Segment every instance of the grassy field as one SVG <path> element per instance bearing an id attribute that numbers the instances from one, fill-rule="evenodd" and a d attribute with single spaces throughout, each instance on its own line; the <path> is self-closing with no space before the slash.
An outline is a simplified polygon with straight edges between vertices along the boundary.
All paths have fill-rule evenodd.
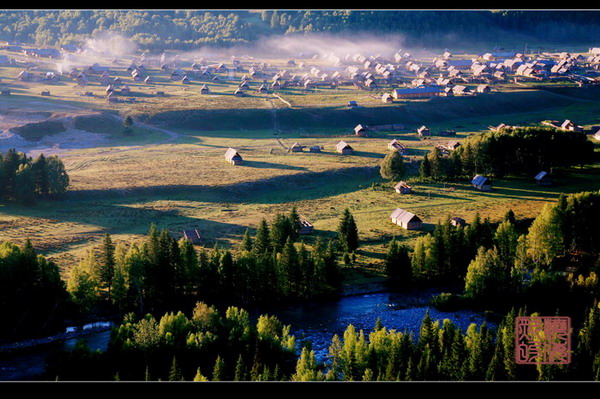
<path id="1" fill-rule="evenodd" d="M 152 222 L 178 236 L 183 228 L 199 228 L 206 248 L 216 244 L 236 249 L 246 228 L 255 228 L 263 217 L 270 221 L 276 212 L 289 212 L 292 206 L 315 225 L 316 235 L 303 238 L 310 245 L 316 236 L 333 237 L 343 209 L 350 208 L 358 225 L 361 243 L 356 264 L 345 268 L 350 282 L 380 277 L 387 243 L 392 236 L 409 245 L 447 216 L 459 216 L 471 221 L 477 213 L 496 222 L 511 208 L 519 218 L 534 218 L 545 203 L 555 201 L 560 193 L 599 189 L 600 168 L 596 165 L 561 176 L 554 187 L 538 187 L 531 179 L 511 178 L 494 181 L 494 190 L 486 194 L 475 190 L 466 182 L 449 184 L 412 182 L 414 194 L 401 196 L 392 189 L 394 183 L 380 178 L 378 166 L 392 137 L 401 140 L 409 149 L 406 162 L 417 161 L 437 144 L 444 144 L 450 139 L 436 136 L 422 141 L 413 130 L 424 123 L 434 132 L 451 128 L 458 132 L 457 140 L 496 124 L 532 125 L 548 119 L 570 119 L 586 128 L 600 123 L 598 89 L 534 89 L 510 85 L 490 95 L 382 103 L 378 98 L 379 91 L 361 91 L 351 87 L 317 89 L 310 92 L 295 88 L 278 91 L 279 97 L 249 91 L 245 98 L 232 96 L 236 83 L 230 80 L 194 82 L 188 85 L 170 81 L 166 74 L 155 71 L 156 86 L 127 81 L 135 101 L 108 104 L 101 95 L 105 87 L 94 81 L 84 89 L 66 81 L 50 84 L 17 81 L 18 67 L 0 68 L 1 82 L 14 88 L 12 96 L 0 97 L 2 112 L 28 112 L 23 117 L 35 122 L 49 117 L 74 116 L 73 128 L 83 132 L 106 135 L 106 145 L 66 150 L 60 153 L 72 181 L 66 198 L 26 207 L 11 203 L 0 205 L 0 239 L 21 243 L 28 237 L 39 251 L 57 262 L 65 274 L 89 246 L 97 245 L 104 233 L 109 232 L 115 241 L 141 240 Z M 421 232 L 407 232 L 390 222 L 389 214 L 398 206 L 421 216 L 426 226 Z M 360 124 L 404 123 L 406 131 L 373 133 L 367 139 L 352 135 L 354 126 Z M 225 162 L 223 155 L 228 147 L 235 147 L 244 158 L 244 164 L 236 167 Z M 318 145 L 325 149 L 320 153 L 286 153 L 286 148 L 297 142 L 305 146 Z M 342 156 L 334 152 L 334 146 L 342 138 L 355 148 L 355 155 Z M 130 134 L 123 134 L 122 118 L 130 114 L 137 120 Z M 28 127 L 33 138 L 43 133 L 43 125 Z M 207 83 L 213 94 L 199 95 L 200 86 Z M 113 76 L 127 77 L 123 63 Z M 158 98 L 152 93 L 160 87 L 168 96 Z M 348 100 L 358 101 L 359 108 L 347 108 Z M 52 92 L 49 98 L 38 94 L 46 87 Z M 94 96 L 82 96 L 83 91 L 92 91 Z"/>

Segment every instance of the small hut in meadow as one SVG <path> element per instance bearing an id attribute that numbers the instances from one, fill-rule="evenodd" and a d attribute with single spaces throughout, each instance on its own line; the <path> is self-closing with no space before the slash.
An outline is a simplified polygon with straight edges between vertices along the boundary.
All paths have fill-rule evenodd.
<path id="1" fill-rule="evenodd" d="M 344 155 L 349 155 L 353 153 L 353 148 L 348 144 L 344 141 L 340 141 L 336 146 L 336 152 L 340 153 Z"/>
<path id="2" fill-rule="evenodd" d="M 360 124 L 354 128 L 355 135 L 362 137 L 366 137 L 367 135 L 367 129 L 363 126 Z"/>
<path id="3" fill-rule="evenodd" d="M 293 152 L 302 152 L 303 150 L 303 146 L 296 142 L 290 147 L 290 151 Z"/>
<path id="4" fill-rule="evenodd" d="M 458 217 L 451 217 L 449 221 L 452 226 L 457 227 L 464 227 L 466 226 L 466 222 L 465 219 Z"/>
<path id="5" fill-rule="evenodd" d="M 471 183 L 473 187 L 481 191 L 491 191 L 492 187 L 492 184 L 490 179 L 484 176 L 480 175 L 477 175 L 472 179 Z"/>
<path id="6" fill-rule="evenodd" d="M 445 148 L 449 150 L 450 151 L 455 151 L 457 148 L 461 146 L 461 143 L 457 141 L 449 141 Z"/>
<path id="7" fill-rule="evenodd" d="M 399 226 L 408 230 L 416 230 L 421 229 L 422 225 L 422 221 L 419 217 L 412 213 L 402 209 L 396 208 L 390 216 L 391 221 Z"/>
<path id="8" fill-rule="evenodd" d="M 312 145 L 314 146 L 309 147 L 309 152 L 311 152 L 316 153 L 321 152 L 321 147 L 317 145 Z"/>
<path id="9" fill-rule="evenodd" d="M 392 151 L 397 151 L 401 153 L 402 154 L 406 151 L 406 147 L 402 144 L 396 139 L 394 139 L 388 143 L 388 149 Z"/>
<path id="10" fill-rule="evenodd" d="M 397 184 L 396 184 L 394 188 L 397 193 L 402 194 L 408 194 L 412 192 L 412 187 L 405 182 L 403 181 L 401 181 Z"/>
<path id="11" fill-rule="evenodd" d="M 300 219 L 300 228 L 298 232 L 300 235 L 304 235 L 311 234 L 314 232 L 314 226 L 308 221 L 304 219 Z"/>
<path id="12" fill-rule="evenodd" d="M 210 94 L 210 90 L 208 86 L 205 83 L 200 89 L 200 94 Z"/>
<path id="13" fill-rule="evenodd" d="M 393 103 L 393 98 L 391 94 L 387 93 L 385 93 L 384 95 L 383 93 L 382 99 L 381 97 L 383 103 Z"/>
<path id="14" fill-rule="evenodd" d="M 201 240 L 200 234 L 197 229 L 185 229 L 187 230 L 183 230 L 183 238 L 190 241 L 192 244 L 197 245 L 195 244 L 200 244 Z"/>
<path id="15" fill-rule="evenodd" d="M 430 129 L 423 125 L 424 126 L 419 127 L 417 130 L 418 135 L 422 137 L 428 136 L 432 136 L 431 135 Z"/>
<path id="16" fill-rule="evenodd" d="M 242 164 L 243 160 L 241 156 L 236 150 L 232 148 L 228 148 L 228 149 L 225 154 L 225 159 L 229 162 L 234 165 L 238 165 Z"/>
<path id="17" fill-rule="evenodd" d="M 544 186 L 549 186 L 553 184 L 552 178 L 550 177 L 549 173 L 545 171 L 541 171 L 534 178 L 537 184 Z"/>

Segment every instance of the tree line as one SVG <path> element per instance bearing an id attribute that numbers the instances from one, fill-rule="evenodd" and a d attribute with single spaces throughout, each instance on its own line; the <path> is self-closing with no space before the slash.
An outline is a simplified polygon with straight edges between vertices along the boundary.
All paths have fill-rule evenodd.
<path id="1" fill-rule="evenodd" d="M 335 293 L 339 287 L 341 277 L 338 267 L 339 240 L 317 238 L 311 250 L 302 242 L 298 243 L 300 223 L 297 211 L 294 207 L 288 215 L 278 213 L 270 224 L 263 218 L 253 236 L 247 228 L 237 252 L 216 246 L 210 250 L 202 246 L 198 251 L 188 239 L 175 239 L 167 229 L 160 230 L 152 225 L 145 241 L 138 243 L 114 243 L 110 235 L 106 233 L 100 246 L 89 250 L 79 263 L 72 268 L 67 285 L 72 298 L 84 311 L 88 311 L 104 299 L 124 311 L 135 311 L 141 314 L 146 312 L 181 308 L 185 304 L 193 303 L 199 300 L 214 303 L 236 304 L 245 306 L 277 300 L 301 301 Z M 348 244 L 342 241 L 342 248 L 348 250 Z M 345 226 L 343 217 L 339 224 Z"/>
<path id="2" fill-rule="evenodd" d="M 463 177 L 472 178 L 475 174 L 479 174 L 497 177 L 503 177 L 507 175 L 535 175 L 543 170 L 549 172 L 554 168 L 561 168 L 582 165 L 594 161 L 594 146 L 585 133 L 579 132 L 563 131 L 555 128 L 533 127 L 523 127 L 521 128 L 510 128 L 476 135 L 466 138 L 460 146 L 448 155 L 436 148 L 426 155 L 421 163 L 419 172 L 421 177 L 436 180 L 450 180 Z"/>
<path id="3" fill-rule="evenodd" d="M 69 185 L 69 177 L 62 162 L 59 157 L 55 155 L 46 157 L 42 153 L 35 159 L 13 149 L 9 149 L 5 154 L 0 153 L 0 199 L 7 201 L 16 201 L 28 205 L 35 203 L 37 199 L 52 197 L 62 194 L 66 191 Z"/>
<path id="4" fill-rule="evenodd" d="M 4 28 L 0 31 L 0 40 L 34 43 L 40 45 L 58 45 L 72 43 L 84 43 L 91 37 L 103 32 L 118 32 L 129 37 L 132 41 L 149 50 L 164 49 L 192 49 L 205 45 L 231 45 L 255 43 L 266 36 L 279 35 L 295 35 L 319 32 L 349 34 L 363 33 L 380 34 L 402 34 L 413 42 L 425 45 L 432 42 L 458 45 L 456 37 L 467 37 L 471 40 L 497 41 L 498 34 L 523 34 L 555 43 L 566 43 L 583 40 L 587 42 L 600 39 L 598 35 L 599 15 L 597 11 L 538 11 L 534 12 L 477 10 L 473 11 L 399 10 L 265 10 L 259 15 L 248 11 L 224 10 L 5 10 L 0 13 L 0 22 Z M 448 35 L 449 28 L 455 35 Z"/>
<path id="5" fill-rule="evenodd" d="M 452 225 L 449 218 L 436 226 L 433 232 L 417 238 L 412 252 L 392 239 L 385 258 L 387 276 L 398 286 L 407 286 L 415 283 L 427 285 L 454 284 L 463 286 L 461 295 L 442 295 L 436 299 L 439 306 L 451 306 L 452 301 L 463 301 L 466 305 L 504 310 L 510 306 L 523 305 L 538 309 L 549 310 L 554 307 L 576 311 L 584 304 L 589 304 L 600 296 L 600 286 L 597 275 L 597 258 L 600 251 L 600 231 L 597 227 L 599 222 L 600 192 L 583 192 L 569 195 L 562 194 L 557 203 L 545 205 L 540 213 L 526 229 L 521 228 L 513 212 L 509 211 L 498 225 L 492 225 L 488 219 L 482 221 L 477 214 L 474 221 L 465 227 Z M 503 301 L 496 301 L 501 296 Z"/>
<path id="6" fill-rule="evenodd" d="M 215 381 L 529 381 L 575 380 L 580 381 L 600 381 L 600 303 L 596 302 L 584 311 L 582 323 L 573 330 L 571 345 L 572 350 L 571 363 L 562 365 L 543 364 L 521 365 L 515 362 L 515 317 L 520 316 L 537 316 L 523 309 L 509 311 L 494 330 L 484 322 L 478 327 L 474 322 L 463 332 L 450 319 L 433 320 L 427 310 L 417 332 L 390 330 L 378 320 L 372 332 L 357 331 L 351 323 L 342 334 L 333 335 L 326 360 L 318 360 L 310 344 L 298 346 L 289 326 L 284 326 L 275 316 L 261 315 L 255 325 L 250 323 L 247 311 L 233 307 L 228 308 L 224 316 L 213 307 L 202 303 L 197 304 L 190 319 L 182 313 L 166 313 L 158 321 L 150 314 L 139 320 L 129 314 L 120 326 L 113 330 L 109 347 L 105 352 L 92 352 L 82 343 L 74 351 L 59 353 L 50 361 L 47 378 L 62 380 Z"/>
<path id="7" fill-rule="evenodd" d="M 8 242 L 0 243 L 0 307 L 3 313 L 3 321 L 0 325 L 0 337 L 10 339 L 52 333 L 62 326 L 64 317 L 69 309 L 69 296 L 56 264 L 41 255 L 37 255 L 31 243 L 28 239 L 22 247 Z"/>

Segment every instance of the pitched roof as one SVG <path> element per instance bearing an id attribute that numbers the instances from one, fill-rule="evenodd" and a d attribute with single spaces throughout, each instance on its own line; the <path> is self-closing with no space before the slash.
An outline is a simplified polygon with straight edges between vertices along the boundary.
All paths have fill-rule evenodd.
<path id="1" fill-rule="evenodd" d="M 238 152 L 234 149 L 230 147 L 226 152 L 225 154 L 225 158 L 228 160 L 230 160 L 234 158 L 234 157 L 238 157 L 241 158 L 241 157 Z"/>
<path id="2" fill-rule="evenodd" d="M 483 185 L 487 183 L 489 183 L 489 179 L 487 177 L 479 175 L 477 175 L 472 179 L 471 183 L 477 186 Z"/>
<path id="3" fill-rule="evenodd" d="M 401 181 L 394 186 L 395 189 L 399 189 L 403 187 L 411 188 L 411 186 L 406 183 L 407 182 Z"/>
<path id="4" fill-rule="evenodd" d="M 408 223 L 415 218 L 419 221 L 421 221 L 421 219 L 419 218 L 414 214 L 405 210 L 398 208 L 396 208 L 392 213 L 390 216 L 391 219 L 396 219 L 404 223 Z"/>
<path id="5" fill-rule="evenodd" d="M 535 177 L 535 180 L 541 180 L 547 176 L 549 174 L 545 171 L 543 171 L 539 172 Z"/>
<path id="6" fill-rule="evenodd" d="M 340 141 L 335 147 L 337 151 L 344 149 L 344 148 L 348 148 L 352 150 L 352 147 L 344 141 Z"/>

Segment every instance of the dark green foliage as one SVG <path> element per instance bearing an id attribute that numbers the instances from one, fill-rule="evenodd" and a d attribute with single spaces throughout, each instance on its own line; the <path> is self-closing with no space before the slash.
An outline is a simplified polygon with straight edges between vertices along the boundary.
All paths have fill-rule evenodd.
<path id="1" fill-rule="evenodd" d="M 408 287 L 412 280 L 412 275 L 411 262 L 407 246 L 398 244 L 396 240 L 393 238 L 389 245 L 384 262 L 386 274 L 389 279 L 392 286 L 395 287 Z"/>
<path id="2" fill-rule="evenodd" d="M 4 320 L 0 325 L 0 336 L 10 338 L 28 337 L 53 332 L 62 325 L 62 319 L 67 309 L 68 297 L 65 285 L 60 276 L 58 266 L 40 255 L 37 256 L 31 243 L 28 239 L 23 248 L 7 242 L 0 244 L 0 307 L 3 311 Z"/>
<path id="3" fill-rule="evenodd" d="M 189 318 L 182 313 L 166 313 L 158 319 L 149 314 L 138 321 L 129 317 L 113 330 L 109 347 L 103 352 L 93 353 L 83 346 L 78 346 L 75 351 L 65 352 L 52 358 L 48 367 L 48 375 L 65 380 L 109 380 L 118 374 L 120 379 L 126 381 L 160 380 L 165 381 L 178 381 L 205 380 L 204 376 L 209 376 L 212 381 L 226 381 L 271 378 L 275 377 L 289 379 L 295 368 L 296 356 L 294 339 L 289 333 L 290 326 L 284 326 L 276 317 L 260 316 L 255 324 L 251 323 L 247 311 L 230 306 L 224 313 L 199 301 Z M 262 371 L 248 374 L 246 364 L 253 364 L 253 368 Z M 264 369 L 274 370 L 266 376 Z"/>
<path id="4" fill-rule="evenodd" d="M 489 176 L 502 177 L 508 175 L 523 175 L 533 177 L 542 170 L 550 171 L 554 168 L 577 166 L 591 162 L 594 158 L 594 146 L 585 133 L 581 132 L 562 131 L 558 129 L 542 127 L 524 127 L 484 133 L 472 136 L 466 139 L 464 143 L 448 156 L 442 156 L 437 149 L 427 155 L 429 166 L 421 164 L 421 177 L 431 177 L 437 180 L 451 179 L 458 176 L 472 178 L 476 173 Z"/>
<path id="5" fill-rule="evenodd" d="M 352 252 L 356 250 L 359 245 L 358 230 L 355 221 L 350 211 L 347 207 L 341 216 L 337 231 L 338 233 L 338 239 L 340 243 L 341 249 L 347 252 Z"/>
<path id="6" fill-rule="evenodd" d="M 392 151 L 385 156 L 380 165 L 380 174 L 383 178 L 391 180 L 396 180 L 402 178 L 405 174 L 406 168 L 404 164 L 402 155 L 397 151 Z"/>
<path id="7" fill-rule="evenodd" d="M 0 168 L 0 186 L 2 189 L 0 192 L 0 200 L 13 200 L 28 205 L 33 205 L 38 198 L 60 195 L 65 192 L 69 184 L 69 178 L 62 162 L 57 156 L 51 156 L 47 158 L 42 154 L 35 160 L 13 149 L 9 149 L 4 155 L 0 154 L 1 167 Z"/>
<path id="8" fill-rule="evenodd" d="M 498 35 L 508 35 L 511 31 L 519 38 L 525 36 L 554 43 L 570 43 L 595 38 L 599 20 L 596 11 L 582 10 L 540 11 L 532 12 L 524 11 L 454 10 L 450 12 L 441 10 L 264 10 L 258 18 L 246 10 L 46 10 L 4 10 L 0 15 L 0 20 L 5 28 L 0 35 L 0 39 L 11 42 L 34 42 L 39 45 L 55 45 L 73 42 L 84 42 L 94 33 L 117 31 L 130 38 L 133 42 L 158 51 L 168 48 L 193 50 L 203 45 L 224 45 L 249 44 L 267 35 L 301 35 L 319 32 L 336 33 L 400 34 L 416 46 L 431 46 L 432 42 L 445 46 L 457 45 L 457 40 L 488 41 L 497 39 Z M 447 35 L 447 26 L 453 26 L 453 35 Z"/>

